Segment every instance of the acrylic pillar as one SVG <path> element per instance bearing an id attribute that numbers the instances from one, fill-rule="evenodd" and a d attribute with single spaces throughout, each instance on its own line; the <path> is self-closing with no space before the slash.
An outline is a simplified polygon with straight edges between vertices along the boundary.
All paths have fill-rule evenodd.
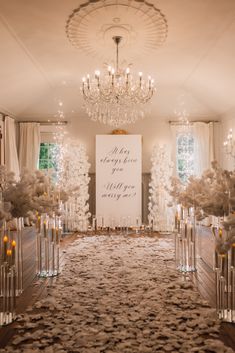
<path id="1" fill-rule="evenodd" d="M 23 290 L 23 255 L 22 242 L 23 222 L 23 218 L 16 218 L 16 231 L 11 231 L 9 228 L 8 230 L 6 224 L 4 221 L 0 234 L 0 248 L 1 254 L 0 261 L 0 265 L 3 265 L 5 263 L 7 256 L 11 254 L 11 264 L 15 263 L 14 264 L 15 272 L 16 280 L 15 278 L 16 284 L 15 282 L 16 288 L 16 295 L 18 296 L 22 294 Z M 2 295 L 2 286 L 0 289 L 0 295 Z M 1 281 L 1 273 L 0 275 L 0 283 Z"/>
<path id="2" fill-rule="evenodd" d="M 216 309 L 218 317 L 223 321 L 235 323 L 235 243 L 233 243 L 230 248 L 227 252 L 220 253 L 215 250 L 215 275 L 216 297 Z"/>
<path id="3" fill-rule="evenodd" d="M 37 246 L 36 250 L 37 262 L 37 267 L 36 272 L 38 276 L 43 277 L 48 277 L 57 276 L 60 272 L 60 262 L 59 264 L 60 256 L 60 250 L 61 228 L 57 226 L 55 221 L 52 225 L 49 220 L 44 218 L 44 220 L 38 217 L 37 226 Z"/>
<path id="4" fill-rule="evenodd" d="M 177 219 L 175 219 L 175 256 L 176 266 L 179 271 L 184 272 L 192 272 L 196 271 L 197 267 L 196 260 L 196 227 L 194 217 L 191 221 L 188 217 L 188 219 L 180 219 L 177 215 Z"/>
<path id="5" fill-rule="evenodd" d="M 24 227 L 23 218 L 21 217 L 22 218 L 17 218 L 17 222 L 16 241 L 16 291 L 18 297 L 23 291 L 23 257 L 22 238 L 23 229 Z"/>
<path id="6" fill-rule="evenodd" d="M 1 230 L 1 244 L 0 273 L 0 327 L 11 323 L 15 318 L 16 299 L 17 291 L 17 283 L 18 277 L 16 273 L 17 253 L 17 244 L 14 239 L 13 241 L 9 230 L 6 230 L 5 223 Z"/>
<path id="7" fill-rule="evenodd" d="M 2 295 L 0 299 L 0 326 L 8 325 L 14 321 L 16 317 L 15 308 L 16 310 L 16 275 L 15 266 L 10 265 L 8 264 L 10 263 L 6 262 L 1 265 L 1 281 Z"/>

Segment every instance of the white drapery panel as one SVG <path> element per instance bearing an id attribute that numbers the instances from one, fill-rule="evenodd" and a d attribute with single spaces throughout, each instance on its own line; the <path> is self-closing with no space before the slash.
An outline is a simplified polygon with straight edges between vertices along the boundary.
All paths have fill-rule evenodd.
<path id="1" fill-rule="evenodd" d="M 23 168 L 25 168 L 32 171 L 36 169 L 37 169 L 40 147 L 40 124 L 38 123 L 20 123 L 20 139 L 19 156 L 20 170 L 22 171 Z"/>
<path id="2" fill-rule="evenodd" d="M 4 165 L 5 163 L 5 144 L 4 127 L 4 117 L 0 112 L 0 165 Z"/>
<path id="3" fill-rule="evenodd" d="M 192 127 L 192 131 L 194 139 L 194 148 L 195 164 L 194 162 L 195 175 L 199 177 L 201 176 L 204 170 L 210 168 L 211 163 L 214 159 L 214 144 L 213 123 L 195 122 Z"/>
<path id="4" fill-rule="evenodd" d="M 7 116 L 5 118 L 5 164 L 8 171 L 14 172 L 17 179 L 19 178 L 19 163 L 16 144 L 15 120 Z"/>

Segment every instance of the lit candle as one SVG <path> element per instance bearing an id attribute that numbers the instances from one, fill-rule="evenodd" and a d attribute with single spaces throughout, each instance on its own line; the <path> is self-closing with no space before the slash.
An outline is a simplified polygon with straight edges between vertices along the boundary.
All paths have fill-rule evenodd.
<path id="1" fill-rule="evenodd" d="M 219 228 L 219 237 L 222 238 L 223 232 L 221 228 Z"/>
<path id="2" fill-rule="evenodd" d="M 16 248 L 16 242 L 14 239 L 12 242 L 12 265 L 16 264 L 15 263 Z"/>
<path id="3" fill-rule="evenodd" d="M 11 249 L 7 249 L 7 261 L 10 266 L 12 265 L 12 250 Z"/>
<path id="4" fill-rule="evenodd" d="M 3 258 L 4 262 L 6 261 L 7 257 L 7 249 L 8 237 L 6 234 L 3 238 Z"/>

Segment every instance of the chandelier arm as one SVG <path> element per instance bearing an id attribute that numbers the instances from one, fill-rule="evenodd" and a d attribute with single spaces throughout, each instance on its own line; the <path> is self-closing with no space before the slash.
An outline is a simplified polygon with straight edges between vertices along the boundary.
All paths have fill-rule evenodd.
<path id="1" fill-rule="evenodd" d="M 144 117 L 145 113 L 145 105 L 152 97 L 155 90 L 151 76 L 148 76 L 148 80 L 145 81 L 142 77 L 142 72 L 139 72 L 139 78 L 135 79 L 130 73 L 130 69 L 128 67 L 124 72 L 119 66 L 119 46 L 121 39 L 120 36 L 113 37 L 116 47 L 116 68 L 108 67 L 107 75 L 101 76 L 99 70 L 95 71 L 95 77 L 93 78 L 88 75 L 82 79 L 83 83 L 81 91 L 83 95 L 86 110 L 89 116 L 92 120 L 97 121 L 117 127 L 125 123 L 132 123 L 139 119 Z"/>

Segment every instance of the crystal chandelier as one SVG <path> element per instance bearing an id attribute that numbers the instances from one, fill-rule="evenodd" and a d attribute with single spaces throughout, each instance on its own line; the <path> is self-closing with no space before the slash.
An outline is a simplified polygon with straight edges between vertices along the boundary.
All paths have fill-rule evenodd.
<path id="1" fill-rule="evenodd" d="M 151 98 L 154 92 L 154 81 L 149 75 L 146 81 L 144 80 L 142 72 L 140 72 L 138 77 L 134 78 L 130 71 L 130 68 L 123 69 L 119 68 L 119 45 L 122 39 L 122 36 L 114 36 L 113 39 L 116 46 L 116 66 L 115 68 L 108 66 L 106 73 L 102 76 L 99 70 L 95 70 L 95 74 L 92 78 L 89 74 L 85 77 L 83 77 L 81 90 L 85 103 L 85 109 L 92 121 L 96 121 L 113 126 L 118 127 L 122 125 L 136 122 L 139 118 L 143 118 L 145 116 L 146 104 Z"/>

